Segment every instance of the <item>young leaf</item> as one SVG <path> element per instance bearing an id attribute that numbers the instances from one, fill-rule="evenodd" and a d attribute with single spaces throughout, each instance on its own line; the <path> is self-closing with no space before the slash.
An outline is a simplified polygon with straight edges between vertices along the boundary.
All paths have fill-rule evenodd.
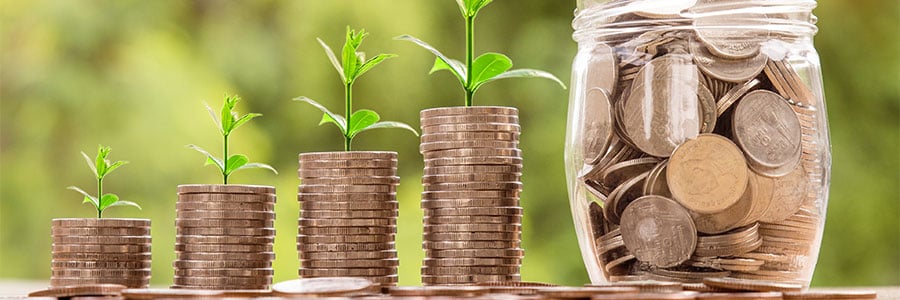
<path id="1" fill-rule="evenodd" d="M 224 104 L 220 112 L 221 128 L 223 134 L 226 135 L 230 134 L 231 130 L 233 129 L 233 125 L 235 121 L 233 110 L 236 105 L 236 103 L 241 99 L 237 96 L 228 96 L 226 95 Z"/>
<path id="2" fill-rule="evenodd" d="M 106 170 L 106 175 L 107 175 L 113 172 L 113 171 L 121 166 L 130 163 L 127 161 L 116 161 L 116 162 L 110 165 Z"/>
<path id="3" fill-rule="evenodd" d="M 387 59 L 398 57 L 394 54 L 380 54 L 368 60 L 363 64 L 359 68 L 356 74 L 353 75 L 353 81 L 361 76 L 382 62 Z"/>
<path id="4" fill-rule="evenodd" d="M 206 103 L 204 103 L 204 104 L 208 111 L 211 117 L 215 123 L 217 127 L 221 132 L 222 128 L 221 122 L 219 118 L 216 114 L 212 107 L 211 107 Z"/>
<path id="5" fill-rule="evenodd" d="M 239 154 L 235 154 L 237 155 L 233 155 L 227 159 L 224 172 L 226 174 L 230 174 L 234 171 L 247 164 L 249 160 L 247 156 Z"/>
<path id="6" fill-rule="evenodd" d="M 105 160 L 108 155 L 110 151 L 110 148 L 99 145 L 98 153 L 95 159 L 95 165 L 97 172 L 98 177 L 96 178 L 101 178 L 105 176 L 106 172 L 107 164 Z"/>
<path id="7" fill-rule="evenodd" d="M 342 81 L 346 84 L 346 78 L 344 70 L 341 65 L 333 51 L 322 39 L 316 38 L 320 44 L 324 49 L 329 59 L 340 76 Z"/>
<path id="8" fill-rule="evenodd" d="M 94 161 L 84 152 L 82 151 L 81 153 L 83 157 L 87 163 L 91 170 L 95 176 L 95 177 L 99 177 L 99 175 L 96 166 L 94 165 Z"/>
<path id="9" fill-rule="evenodd" d="M 130 206 L 135 207 L 139 209 L 142 209 L 142 207 L 136 203 L 129 201 L 119 200 L 109 205 L 108 207 L 119 206 Z"/>
<path id="10" fill-rule="evenodd" d="M 117 195 L 113 194 L 109 193 L 111 194 L 105 194 L 101 197 L 99 202 L 100 204 L 101 205 L 97 208 L 102 211 L 106 209 L 106 208 L 119 201 L 119 197 Z"/>
<path id="11" fill-rule="evenodd" d="M 565 84 L 555 76 L 547 72 L 538 70 L 528 69 L 518 69 L 505 72 L 499 75 L 489 79 L 479 85 L 501 79 L 512 78 L 542 78 L 549 79 L 557 83 L 564 89 L 566 88 Z"/>
<path id="12" fill-rule="evenodd" d="M 455 75 L 459 81 L 464 86 L 467 79 L 461 76 L 467 76 L 466 71 L 467 73 L 466 67 L 463 62 L 453 59 L 449 59 L 451 64 L 448 64 L 439 58 L 435 58 L 435 62 L 432 68 L 429 72 L 429 74 L 433 74 L 438 71 L 445 70 L 449 71 Z M 459 68 L 457 69 L 463 70 L 463 74 L 459 74 L 454 71 L 454 68 Z M 449 65 L 452 64 L 453 66 Z"/>
<path id="13" fill-rule="evenodd" d="M 358 133 L 367 127 L 371 126 L 376 123 L 380 120 L 380 116 L 375 112 L 371 110 L 364 110 L 355 111 L 350 119 L 351 120 L 348 129 L 349 137 L 354 137 Z"/>
<path id="14" fill-rule="evenodd" d="M 384 122 L 379 122 L 372 125 L 364 128 L 357 133 L 357 134 L 364 131 L 375 129 L 405 129 L 411 132 L 417 136 L 420 134 L 413 128 L 407 124 L 399 122 L 391 121 L 382 121 Z"/>
<path id="15" fill-rule="evenodd" d="M 232 131 L 238 128 L 242 125 L 251 120 L 257 117 L 263 116 L 261 115 L 263 114 L 253 113 L 249 113 L 240 118 L 236 121 L 233 124 L 231 129 Z"/>
<path id="16" fill-rule="evenodd" d="M 427 50 L 433 53 L 439 59 L 448 66 L 450 71 L 454 73 L 461 81 L 461 82 L 465 87 L 465 80 L 462 80 L 462 78 L 466 78 L 466 71 L 464 67 L 459 63 L 455 63 L 454 61 L 443 54 L 435 48 L 427 43 L 409 35 L 403 35 L 395 38 L 396 40 L 400 40 L 407 41 L 414 43 Z"/>
<path id="17" fill-rule="evenodd" d="M 494 0 L 457 0 L 457 2 L 463 15 L 467 17 L 472 17 L 476 16 L 479 11 Z"/>
<path id="18" fill-rule="evenodd" d="M 472 86 L 476 88 L 485 82 L 509 70 L 513 66 L 511 59 L 502 54 L 496 53 L 485 53 L 474 60 L 472 70 L 473 81 Z"/>
<path id="19" fill-rule="evenodd" d="M 360 66 L 362 64 L 360 55 L 356 52 L 363 40 L 369 34 L 363 30 L 357 32 L 348 26 L 347 29 L 346 40 L 342 50 L 342 65 L 345 73 L 346 79 L 345 83 L 353 82 Z"/>
<path id="20" fill-rule="evenodd" d="M 254 168 L 265 169 L 269 170 L 276 174 L 278 174 L 277 170 L 276 170 L 272 167 L 266 164 L 260 163 L 248 163 L 238 168 L 237 170 Z"/>
<path id="21" fill-rule="evenodd" d="M 100 201 L 95 197 L 91 195 L 79 188 L 74 186 L 70 186 L 66 188 L 77 192 L 81 194 L 85 197 L 83 203 L 90 203 L 94 205 L 95 207 L 99 208 L 100 204 Z"/>
<path id="22" fill-rule="evenodd" d="M 298 101 L 307 103 L 317 108 L 324 113 L 323 118 L 319 125 L 327 123 L 333 123 L 338 126 L 342 134 L 346 135 L 347 131 L 347 127 L 346 120 L 342 117 L 333 113 L 325 107 L 317 102 L 311 99 L 303 96 L 292 99 L 295 101 Z"/>
<path id="23" fill-rule="evenodd" d="M 207 165 L 211 162 L 220 169 L 220 171 L 224 172 L 225 170 L 225 166 L 223 162 L 219 159 L 211 154 L 207 151 L 195 145 L 188 145 L 187 147 L 191 149 L 195 150 L 203 154 L 207 157 Z"/>

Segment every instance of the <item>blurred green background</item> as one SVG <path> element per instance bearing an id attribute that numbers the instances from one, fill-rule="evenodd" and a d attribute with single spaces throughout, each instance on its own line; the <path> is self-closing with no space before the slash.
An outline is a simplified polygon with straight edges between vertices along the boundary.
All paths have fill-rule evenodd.
<path id="1" fill-rule="evenodd" d="M 239 111 L 265 114 L 232 136 L 232 148 L 256 161 L 269 162 L 282 172 L 276 176 L 264 171 L 245 171 L 233 176 L 233 182 L 274 185 L 278 188 L 276 281 L 295 278 L 298 265 L 295 247 L 296 218 L 296 155 L 301 152 L 341 150 L 341 139 L 333 127 L 317 127 L 320 112 L 289 99 L 304 94 L 339 110 L 342 85 L 315 39 L 319 36 L 335 48 L 341 45 L 346 24 L 373 32 L 362 48 L 371 53 L 396 53 L 401 56 L 370 72 L 356 86 L 356 107 L 376 109 L 384 119 L 402 121 L 418 126 L 418 112 L 425 108 L 463 104 L 463 93 L 449 73 L 427 76 L 434 57 L 409 43 L 390 39 L 405 32 L 423 38 L 453 57 L 463 57 L 463 25 L 453 0 L 140 1 L 64 0 L 1 0 L 0 9 L 0 200 L 0 278 L 48 280 L 50 256 L 50 218 L 94 216 L 91 208 L 65 186 L 95 187 L 79 151 L 94 154 L 98 144 L 113 146 L 112 158 L 132 161 L 106 181 L 107 190 L 143 205 L 144 211 L 114 207 L 104 216 L 152 218 L 154 284 L 163 286 L 172 283 L 175 187 L 187 183 L 217 183 L 220 179 L 212 167 L 203 167 L 203 156 L 184 147 L 188 143 L 219 150 L 219 137 L 203 106 L 204 101 L 218 108 L 225 92 L 243 96 Z M 834 156 L 828 221 L 814 286 L 900 285 L 900 78 L 900 8 L 896 0 L 827 1 L 818 4 L 820 33 L 816 40 L 824 71 Z M 562 162 L 568 92 L 544 80 L 509 80 L 484 87 L 475 104 L 519 106 L 521 113 L 526 189 L 521 200 L 526 210 L 523 280 L 579 285 L 588 281 L 578 249 L 568 203 Z M 479 15 L 476 50 L 508 53 L 518 66 L 549 70 L 567 82 L 576 45 L 570 37 L 574 1 L 497 0 Z M 401 214 L 398 241 L 401 260 L 401 284 L 416 285 L 422 256 L 419 199 L 422 162 L 415 137 L 401 131 L 374 131 L 360 136 L 355 143 L 356 149 L 398 151 L 401 157 Z"/>

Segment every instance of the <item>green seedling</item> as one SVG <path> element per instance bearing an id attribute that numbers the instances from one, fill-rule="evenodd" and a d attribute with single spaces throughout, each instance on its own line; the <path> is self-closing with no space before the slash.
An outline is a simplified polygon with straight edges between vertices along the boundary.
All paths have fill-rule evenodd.
<path id="1" fill-rule="evenodd" d="M 353 112 L 353 84 L 364 74 L 379 64 L 390 58 L 397 57 L 393 54 L 379 54 L 367 60 L 364 53 L 358 51 L 362 42 L 368 34 L 363 28 L 357 32 L 347 27 L 346 41 L 343 47 L 340 62 L 330 47 L 322 39 L 317 39 L 323 48 L 334 67 L 337 71 L 344 85 L 345 95 L 345 115 L 341 116 L 330 111 L 323 105 L 305 96 L 298 97 L 293 100 L 307 103 L 322 111 L 323 115 L 319 125 L 330 123 L 337 126 L 344 138 L 344 151 L 351 151 L 352 141 L 358 134 L 367 130 L 388 128 L 407 129 L 418 136 L 418 132 L 410 126 L 404 123 L 391 121 L 380 121 L 380 116 L 375 111 L 364 109 Z"/>
<path id="2" fill-rule="evenodd" d="M 118 196 L 111 193 L 103 194 L 103 181 L 106 176 L 118 168 L 128 163 L 127 161 L 122 161 L 110 162 L 107 158 L 112 148 L 100 145 L 96 157 L 93 161 L 86 153 L 82 152 L 81 153 L 86 162 L 97 179 L 97 196 L 94 196 L 75 186 L 69 186 L 68 189 L 76 191 L 84 196 L 83 203 L 90 203 L 97 209 L 97 218 L 102 218 L 102 212 L 109 207 L 118 206 L 132 206 L 141 209 L 139 205 L 133 202 L 120 200 Z"/>
<path id="3" fill-rule="evenodd" d="M 565 84 L 553 75 L 545 71 L 530 69 L 519 69 L 511 70 L 513 64 L 510 58 L 503 54 L 490 52 L 483 54 L 476 58 L 474 56 L 474 22 L 479 11 L 494 0 L 457 0 L 458 5 L 465 20 L 466 34 L 466 63 L 450 58 L 443 54 L 434 47 L 423 41 L 410 35 L 402 35 L 394 39 L 412 42 L 436 55 L 435 63 L 429 74 L 444 70 L 451 72 L 458 79 L 465 91 L 465 106 L 472 106 L 475 92 L 484 84 L 501 79 L 512 78 L 543 78 L 553 80 L 565 89 Z"/>
<path id="4" fill-rule="evenodd" d="M 228 151 L 228 140 L 231 133 L 236 129 L 254 118 L 262 116 L 261 114 L 251 113 L 241 116 L 234 110 L 235 106 L 241 99 L 238 95 L 230 96 L 226 95 L 223 106 L 218 115 L 211 107 L 205 105 L 223 137 L 223 158 L 219 158 L 211 154 L 207 151 L 195 145 L 188 145 L 188 147 L 206 155 L 206 165 L 214 165 L 218 168 L 222 175 L 224 184 L 228 184 L 228 177 L 235 171 L 244 169 L 259 168 L 269 170 L 276 174 L 278 173 L 274 168 L 266 164 L 260 163 L 251 163 L 246 155 L 236 154 L 229 156 Z"/>

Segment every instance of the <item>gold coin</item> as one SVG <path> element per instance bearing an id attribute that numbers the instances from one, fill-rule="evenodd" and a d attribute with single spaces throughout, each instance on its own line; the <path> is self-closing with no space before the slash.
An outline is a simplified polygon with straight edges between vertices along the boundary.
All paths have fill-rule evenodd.
<path id="1" fill-rule="evenodd" d="M 195 193 L 193 194 L 178 194 L 178 202 L 237 202 L 262 203 L 276 203 L 276 194 L 243 194 L 221 193 Z"/>
<path id="2" fill-rule="evenodd" d="M 352 209 L 368 210 L 373 209 L 388 209 L 397 203 L 396 198 L 396 193 L 364 193 L 342 194 L 308 193 L 298 193 L 298 200 L 303 205 L 310 205 L 309 209 L 337 210 Z M 355 206 L 345 208 L 347 203 Z M 330 209 L 325 207 L 336 207 Z M 321 208 L 312 208 L 314 207 L 323 207 Z"/>
<path id="3" fill-rule="evenodd" d="M 461 157 L 441 157 L 427 158 L 432 155 L 430 153 L 426 154 L 425 162 L 426 168 L 446 166 L 458 166 L 481 165 L 504 165 L 518 167 L 522 167 L 523 160 L 520 156 L 520 151 L 513 156 L 480 156 L 464 155 Z"/>
<path id="4" fill-rule="evenodd" d="M 376 289 L 377 285 L 373 282 L 364 278 L 344 277 L 337 277 L 333 278 L 308 278 L 298 279 L 280 282 L 272 286 L 272 290 L 276 295 L 289 296 L 340 296 L 348 294 L 364 292 Z"/>
<path id="5" fill-rule="evenodd" d="M 178 194 L 193 194 L 197 193 L 202 194 L 275 194 L 275 188 L 271 186 L 247 185 L 240 185 L 230 184 L 226 185 L 208 184 L 189 184 L 187 185 L 179 185 L 177 189 Z"/>
<path id="6" fill-rule="evenodd" d="M 396 226 L 396 218 L 386 219 L 375 219 L 371 218 L 365 219 L 313 219 L 299 218 L 299 226 L 312 227 L 346 227 L 369 226 Z"/>
<path id="7" fill-rule="evenodd" d="M 487 131 L 483 132 L 450 132 L 427 134 L 421 136 L 421 143 L 446 141 L 469 140 L 485 140 L 508 141 L 519 141 L 520 133 L 500 132 Z"/>
<path id="8" fill-rule="evenodd" d="M 297 235 L 297 242 L 300 244 L 334 243 L 379 243 L 394 242 L 395 238 L 394 234 L 362 235 L 346 235 L 328 236 L 306 235 Z"/>
<path id="9" fill-rule="evenodd" d="M 106 228 L 104 227 L 116 228 L 128 227 L 133 228 L 143 228 L 151 226 L 149 219 L 115 219 L 111 218 L 103 219 L 77 218 L 61 218 L 52 220 L 52 228 Z"/>
<path id="10" fill-rule="evenodd" d="M 675 266 L 687 260 L 694 252 L 697 242 L 696 230 L 693 221 L 687 211 L 675 202 L 666 198 L 658 196 L 645 196 L 636 200 L 626 207 L 622 215 L 620 228 L 626 248 L 642 262 L 647 262 L 658 267 L 670 267 Z"/>
<path id="11" fill-rule="evenodd" d="M 205 253 L 182 252 L 176 251 L 176 259 L 184 261 L 213 261 L 236 260 L 259 261 L 270 261 L 275 259 L 275 252 L 263 252 L 251 253 L 229 252 Z"/>
<path id="12" fill-rule="evenodd" d="M 398 156 L 396 152 L 363 151 L 347 151 L 345 152 L 327 152 L 305 153 L 299 154 L 299 161 L 305 161 L 330 160 L 397 160 Z"/>
<path id="13" fill-rule="evenodd" d="M 175 250 L 184 253 L 207 253 L 211 252 L 222 253 L 250 253 L 269 252 L 273 252 L 273 244 L 184 244 L 176 242 L 175 246 Z"/>
<path id="14" fill-rule="evenodd" d="M 310 193 L 314 194 L 319 193 L 336 193 L 340 194 L 363 193 L 396 193 L 397 185 L 323 185 L 301 184 L 298 188 L 300 193 Z"/>
<path id="15" fill-rule="evenodd" d="M 424 119 L 429 118 L 445 116 L 466 115 L 511 115 L 515 116 L 518 115 L 518 109 L 511 107 L 485 106 L 461 106 L 459 107 L 444 107 L 422 110 L 420 113 L 420 118 Z"/>
<path id="16" fill-rule="evenodd" d="M 447 191 L 470 190 L 522 190 L 523 184 L 519 181 L 510 181 L 506 182 L 464 182 L 442 183 L 438 183 L 426 184 L 424 187 L 426 191 Z"/>
<path id="17" fill-rule="evenodd" d="M 667 169 L 667 181 L 669 188 L 677 201 L 690 210 L 699 213 L 709 214 L 723 211 L 738 202 L 744 193 L 748 185 L 749 171 L 742 153 L 734 143 L 722 136 L 711 134 L 702 134 L 696 138 L 689 140 L 677 148 L 670 159 Z"/>
<path id="18" fill-rule="evenodd" d="M 396 185 L 400 183 L 400 177 L 396 176 L 372 176 L 370 177 L 360 177 L 316 178 L 306 178 L 302 179 L 301 184 L 306 185 Z"/>
<path id="19" fill-rule="evenodd" d="M 347 227 L 308 227 L 300 226 L 298 230 L 300 234 L 309 235 L 365 235 L 388 234 L 396 234 L 397 230 L 396 227 L 373 227 L 369 226 Z"/>
<path id="20" fill-rule="evenodd" d="M 58 245 L 54 244 L 51 249 L 53 253 L 77 253 L 81 252 L 102 253 L 134 253 L 134 254 L 146 252 L 150 252 L 151 244 L 146 244 L 115 245 L 98 245 L 94 244 L 88 245 Z"/>
<path id="21" fill-rule="evenodd" d="M 397 170 L 394 168 L 384 169 L 301 169 L 298 171 L 298 175 L 301 179 L 310 178 L 333 178 L 356 177 L 368 177 L 372 176 L 389 177 L 396 176 Z"/>
<path id="22" fill-rule="evenodd" d="M 349 251 L 312 252 L 307 252 L 303 251 L 299 252 L 299 257 L 301 261 L 310 260 L 336 260 L 340 261 L 353 260 L 389 259 L 397 259 L 397 251 L 392 249 L 393 250 L 365 251 L 357 251 L 353 250 Z"/>
<path id="23" fill-rule="evenodd" d="M 488 190 L 482 190 L 480 191 L 425 191 L 422 193 L 423 199 L 430 200 L 437 200 L 476 199 L 486 199 L 509 198 L 519 198 L 521 191 L 515 190 L 496 190 L 492 191 Z"/>
<path id="24" fill-rule="evenodd" d="M 521 224 L 448 224 L 430 225 L 426 224 L 424 227 L 424 233 L 441 232 L 521 232 Z"/>
<path id="25" fill-rule="evenodd" d="M 150 236 L 150 227 L 86 227 L 82 228 L 64 227 L 52 227 L 51 231 L 53 236 L 104 236 L 108 237 L 121 236 Z"/>
<path id="26" fill-rule="evenodd" d="M 298 251 L 309 252 L 340 252 L 363 251 L 374 251 L 395 250 L 395 243 L 391 242 L 389 243 L 337 243 L 327 244 L 323 243 L 307 244 L 298 244 L 297 247 Z"/>
<path id="27" fill-rule="evenodd" d="M 423 199 L 420 206 L 424 209 L 440 209 L 451 208 L 474 207 L 501 207 L 520 206 L 519 199 L 515 197 L 509 198 L 483 199 L 462 199 L 440 200 L 431 200 Z"/>
<path id="28" fill-rule="evenodd" d="M 434 250 L 426 249 L 426 258 L 520 258 L 524 256 L 524 249 L 474 249 L 452 250 Z"/>
<path id="29" fill-rule="evenodd" d="M 223 210 L 211 211 L 194 210 L 190 211 L 176 211 L 176 219 L 224 219 L 233 220 L 275 220 L 275 212 L 271 211 L 243 211 Z"/>
<path id="30" fill-rule="evenodd" d="M 396 258 L 391 258 L 387 259 L 370 259 L 348 260 L 301 260 L 301 267 L 304 268 L 394 268 L 399 266 L 399 260 Z"/>
<path id="31" fill-rule="evenodd" d="M 313 219 L 349 219 L 364 218 L 381 219 L 398 218 L 398 210 L 301 210 L 300 214 L 302 218 Z"/>
<path id="32" fill-rule="evenodd" d="M 458 140 L 456 141 L 446 141 L 422 143 L 420 145 L 420 152 L 423 153 L 438 151 L 458 149 L 507 149 L 518 148 L 519 144 L 517 141 L 510 142 L 508 141 L 474 140 Z"/>
<path id="33" fill-rule="evenodd" d="M 522 223 L 522 216 L 495 216 L 473 215 L 464 215 L 460 216 L 426 216 L 423 220 L 425 224 L 497 224 L 515 224 Z"/>
<path id="34" fill-rule="evenodd" d="M 441 267 L 454 266 L 458 267 L 485 266 L 519 266 L 523 263 L 521 258 L 443 258 L 439 259 L 431 258 L 427 258 L 423 261 L 423 265 L 429 267 Z"/>
<path id="35" fill-rule="evenodd" d="M 61 298 L 81 296 L 121 296 L 123 291 L 128 287 L 116 284 L 86 284 L 88 285 L 72 286 L 59 286 L 32 292 L 28 294 L 28 297 L 48 297 Z"/>
<path id="36" fill-rule="evenodd" d="M 273 276 L 274 272 L 272 268 L 230 268 L 226 269 L 175 269 L 175 276 L 194 277 L 222 277 L 243 278 L 250 277 Z"/>
<path id="37" fill-rule="evenodd" d="M 200 210 L 209 211 L 207 210 L 218 211 L 224 210 L 227 211 L 274 211 L 275 206 L 274 202 L 184 202 L 178 201 L 176 204 L 176 211 Z"/>
<path id="38" fill-rule="evenodd" d="M 476 275 L 496 275 L 519 274 L 520 268 L 519 266 L 470 266 L 448 267 L 438 267 L 424 266 L 420 269 L 423 275 L 467 275 L 471 274 Z"/>
<path id="39" fill-rule="evenodd" d="M 430 209 L 425 211 L 425 216 L 430 217 L 453 216 L 521 216 L 523 212 L 523 207 L 461 207 L 459 208 L 435 209 Z"/>
<path id="40" fill-rule="evenodd" d="M 465 115 L 443 116 L 430 117 L 421 119 L 421 127 L 449 124 L 462 124 L 485 123 L 501 123 L 518 124 L 519 120 L 518 115 L 501 114 L 493 115 Z"/>
<path id="41" fill-rule="evenodd" d="M 147 235 L 145 236 L 53 236 L 53 245 L 114 245 L 145 244 L 151 244 L 151 237 Z"/>
<path id="42" fill-rule="evenodd" d="M 194 235 L 215 236 L 274 236 L 275 232 L 275 228 L 251 228 L 229 227 L 210 228 L 198 227 L 176 227 L 176 231 L 178 235 L 186 235 L 190 236 Z"/>
<path id="43" fill-rule="evenodd" d="M 201 227 L 199 228 L 218 227 L 233 227 L 244 228 L 249 227 L 254 228 L 269 227 L 273 227 L 274 223 L 274 220 L 253 220 L 231 219 L 186 219 L 176 218 L 175 223 L 176 227 L 186 228 Z"/>
<path id="44" fill-rule="evenodd" d="M 345 159 L 325 160 L 299 160 L 299 169 L 355 169 L 359 168 L 366 169 L 390 169 L 398 167 L 398 161 L 395 159 L 385 159 L 381 160 L 377 159 L 361 159 L 349 160 Z"/>
<path id="45" fill-rule="evenodd" d="M 303 277 L 341 277 L 350 276 L 348 277 L 357 276 L 382 276 L 397 275 L 397 268 L 390 268 L 354 268 L 350 269 L 346 268 L 323 268 L 319 269 L 303 268 L 299 269 L 299 275 Z"/>
<path id="46" fill-rule="evenodd" d="M 190 260 L 175 260 L 173 263 L 173 267 L 177 269 L 238 269 L 249 268 L 253 269 L 264 268 L 272 268 L 272 262 L 269 260 L 226 260 L 212 261 L 198 260 L 194 261 Z"/>

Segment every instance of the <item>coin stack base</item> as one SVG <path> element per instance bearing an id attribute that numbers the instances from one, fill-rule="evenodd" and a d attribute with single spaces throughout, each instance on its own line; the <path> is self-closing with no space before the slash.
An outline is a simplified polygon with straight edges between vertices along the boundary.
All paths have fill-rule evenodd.
<path id="1" fill-rule="evenodd" d="M 395 286 L 398 281 L 397 275 L 399 264 L 395 245 L 396 225 L 399 207 L 396 197 L 396 190 L 400 179 L 397 175 L 397 154 L 393 152 L 321 152 L 299 154 L 299 176 L 302 182 L 298 188 L 298 199 L 301 209 L 298 225 L 297 247 L 300 261 L 300 278 L 341 277 L 364 278 L 383 286 Z"/>
<path id="2" fill-rule="evenodd" d="M 273 222 L 275 218 L 274 207 L 276 200 L 274 187 L 243 185 L 180 185 L 178 189 L 178 201 L 176 205 L 176 227 L 177 231 L 175 248 L 177 260 L 173 262 L 175 273 L 173 289 L 231 290 L 261 290 L 268 289 L 272 281 L 273 273 L 272 262 L 274 258 L 273 244 L 275 231 Z"/>
<path id="3" fill-rule="evenodd" d="M 53 219 L 52 224 L 52 236 L 51 287 L 97 284 L 118 284 L 133 288 L 143 288 L 148 286 L 151 274 L 151 249 L 150 220 L 142 219 Z"/>
<path id="4" fill-rule="evenodd" d="M 423 247 L 426 253 L 421 271 L 423 285 L 460 285 L 484 282 L 512 282 L 521 280 L 519 273 L 524 252 L 521 248 L 521 235 L 522 209 L 519 203 L 521 188 L 522 157 L 518 145 L 520 130 L 518 123 L 518 112 L 515 108 L 501 107 L 448 107 L 421 111 L 422 136 L 420 150 L 425 158 L 422 203 L 424 219 Z"/>

